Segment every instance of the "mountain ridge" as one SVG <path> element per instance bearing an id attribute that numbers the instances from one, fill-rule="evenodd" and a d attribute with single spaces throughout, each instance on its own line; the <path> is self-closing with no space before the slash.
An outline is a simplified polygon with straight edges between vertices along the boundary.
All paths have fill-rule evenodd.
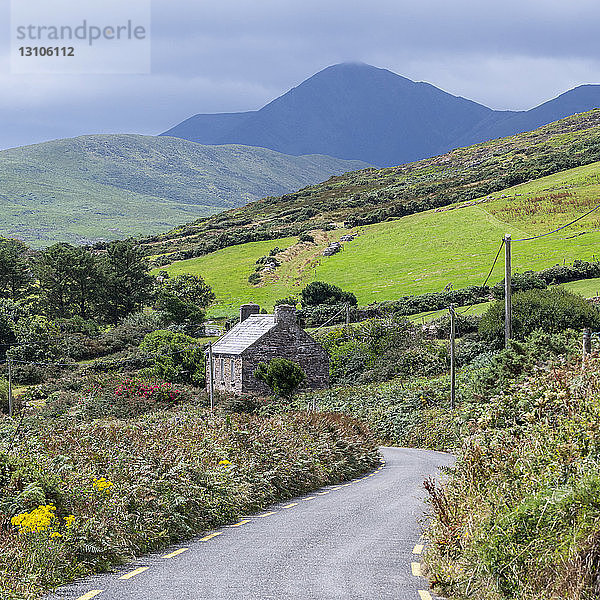
<path id="1" fill-rule="evenodd" d="M 0 151 L 0 235 L 19 238 L 33 245 L 45 245 L 60 241 L 83 243 L 152 233 L 171 228 L 182 222 L 211 214 L 271 195 L 292 191 L 307 184 L 317 182 L 331 175 L 364 167 L 365 163 L 315 155 L 289 156 L 269 150 L 238 145 L 205 146 L 176 138 L 123 134 L 100 135 L 64 139 Z"/>
<path id="2" fill-rule="evenodd" d="M 456 148 L 527 131 L 571 115 L 600 107 L 600 85 L 587 84 L 579 86 L 527 111 L 494 110 L 472 100 L 446 92 L 427 82 L 416 82 L 388 70 L 361 63 L 341 63 L 323 69 L 256 111 L 194 115 L 163 133 L 204 144 L 235 143 L 268 148 L 293 155 L 315 152 L 346 159 L 359 159 L 378 166 L 393 166 L 441 154 Z"/>

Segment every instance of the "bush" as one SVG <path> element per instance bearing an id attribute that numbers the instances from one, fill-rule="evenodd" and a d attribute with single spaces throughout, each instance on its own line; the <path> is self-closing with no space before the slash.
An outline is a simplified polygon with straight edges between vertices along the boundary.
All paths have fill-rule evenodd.
<path id="1" fill-rule="evenodd" d="M 120 418 L 128 418 L 135 417 L 160 408 L 167 408 L 172 407 L 183 400 L 184 396 L 181 389 L 177 388 L 171 383 L 155 378 L 127 377 L 122 377 L 114 379 L 111 378 L 103 382 L 93 384 L 82 392 L 82 415 L 87 419 L 105 418 L 109 416 Z"/>
<path id="2" fill-rule="evenodd" d="M 258 272 L 252 272 L 248 277 L 248 282 L 253 285 L 258 285 L 261 281 L 261 274 Z"/>
<path id="3" fill-rule="evenodd" d="M 513 299 L 512 308 L 513 338 L 521 340 L 538 328 L 547 333 L 556 333 L 570 328 L 575 329 L 592 328 L 596 330 L 600 328 L 600 311 L 580 296 L 560 288 L 545 290 L 531 290 L 516 294 Z M 504 338 L 504 303 L 498 301 L 484 314 L 479 325 L 479 335 L 500 347 Z"/>
<path id="4" fill-rule="evenodd" d="M 290 397 L 297 388 L 306 378 L 305 373 L 297 363 L 283 358 L 273 358 L 268 363 L 260 362 L 253 374 L 255 378 L 265 383 L 277 396 Z"/>
<path id="5" fill-rule="evenodd" d="M 184 334 L 163 330 L 158 330 L 146 335 L 140 346 L 141 351 L 150 355 L 155 364 L 149 369 L 151 375 L 173 383 L 187 383 L 201 387 L 206 383 L 205 372 L 205 359 L 203 349 L 198 340 Z"/>
<path id="6" fill-rule="evenodd" d="M 357 306 L 358 302 L 355 295 L 350 292 L 346 292 L 334 285 L 319 281 L 315 281 L 303 288 L 300 295 L 300 300 L 302 307 L 315 306 L 326 304 L 348 304 L 352 306 Z"/>

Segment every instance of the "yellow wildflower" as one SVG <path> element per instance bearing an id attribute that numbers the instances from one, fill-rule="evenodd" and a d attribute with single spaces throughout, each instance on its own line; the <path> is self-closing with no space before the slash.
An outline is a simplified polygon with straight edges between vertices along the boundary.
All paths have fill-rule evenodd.
<path id="1" fill-rule="evenodd" d="M 97 491 L 102 492 L 109 490 L 114 484 L 109 480 L 103 477 L 101 478 L 93 478 L 93 486 Z"/>
<path id="2" fill-rule="evenodd" d="M 22 513 L 12 517 L 11 522 L 12 525 L 19 528 L 19 533 L 46 532 L 50 533 L 57 520 L 55 513 L 56 509 L 55 505 L 42 505 L 28 513 Z"/>
<path id="3" fill-rule="evenodd" d="M 76 517 L 73 515 L 68 515 L 68 516 L 64 518 L 66 527 L 68 528 L 71 527 Z"/>
<path id="4" fill-rule="evenodd" d="M 229 460 L 225 459 L 220 461 L 219 462 L 218 464 L 223 466 L 227 466 L 231 465 L 231 462 Z"/>

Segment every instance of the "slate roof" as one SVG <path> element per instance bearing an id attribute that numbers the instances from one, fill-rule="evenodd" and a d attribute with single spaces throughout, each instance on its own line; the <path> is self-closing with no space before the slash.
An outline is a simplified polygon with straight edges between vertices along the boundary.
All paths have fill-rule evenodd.
<path id="1" fill-rule="evenodd" d="M 212 346 L 213 353 L 228 354 L 240 354 L 269 331 L 275 327 L 275 316 L 266 314 L 256 314 L 250 316 L 240 323 L 236 325 Z"/>

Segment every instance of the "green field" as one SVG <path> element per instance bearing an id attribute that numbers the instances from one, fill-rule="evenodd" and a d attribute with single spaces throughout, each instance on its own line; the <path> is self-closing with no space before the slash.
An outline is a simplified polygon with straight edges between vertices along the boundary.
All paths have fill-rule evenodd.
<path id="1" fill-rule="evenodd" d="M 515 240 L 545 232 L 568 222 L 600 202 L 600 163 L 593 163 L 493 194 L 480 203 L 466 203 L 446 209 L 423 212 L 386 222 L 354 229 L 360 236 L 344 245 L 343 251 L 331 257 L 321 257 L 321 252 L 330 240 L 337 239 L 348 231 L 343 229 L 327 232 L 324 238 L 314 245 L 301 244 L 283 255 L 284 263 L 274 276 L 267 276 L 263 284 L 254 286 L 246 282 L 256 260 L 275 246 L 284 248 L 296 243 L 297 237 L 232 246 L 205 256 L 175 263 L 165 269 L 172 273 L 191 272 L 201 274 L 215 290 L 219 303 L 211 310 L 214 316 L 234 313 L 240 303 L 253 300 L 270 309 L 276 299 L 298 292 L 303 285 L 315 279 L 333 283 L 356 294 L 362 306 L 374 301 L 392 300 L 404 295 L 440 291 L 450 282 L 455 289 L 483 283 L 505 233 L 510 233 Z M 565 230 L 540 239 L 512 244 L 513 271 L 538 270 L 575 259 L 590 260 L 600 256 L 600 210 Z M 597 283 L 581 282 L 572 289 L 588 295 L 595 295 Z M 494 283 L 504 278 L 502 253 L 489 282 Z"/>

